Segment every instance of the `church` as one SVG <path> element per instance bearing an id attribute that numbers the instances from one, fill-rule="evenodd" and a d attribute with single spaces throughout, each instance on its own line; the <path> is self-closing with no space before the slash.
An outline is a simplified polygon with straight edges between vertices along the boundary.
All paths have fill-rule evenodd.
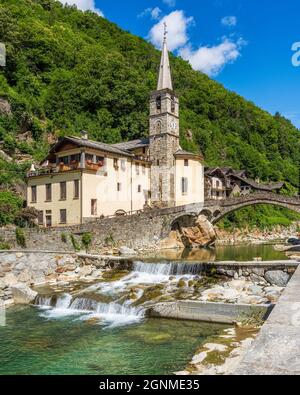
<path id="1" fill-rule="evenodd" d="M 105 216 L 124 215 L 148 208 L 160 208 L 181 206 L 187 204 L 204 202 L 204 165 L 202 156 L 180 149 L 179 100 L 173 87 L 167 44 L 167 33 L 165 29 L 157 87 L 150 95 L 149 133 L 147 138 L 111 145 L 90 140 L 87 132 L 81 132 L 81 137 L 62 137 L 52 148 L 38 170 L 33 165 L 27 176 L 27 205 L 39 211 L 38 225 L 49 227 L 81 224 Z"/>

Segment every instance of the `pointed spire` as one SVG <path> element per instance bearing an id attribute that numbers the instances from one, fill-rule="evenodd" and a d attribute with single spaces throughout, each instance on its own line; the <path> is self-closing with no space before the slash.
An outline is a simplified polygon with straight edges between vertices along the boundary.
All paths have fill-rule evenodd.
<path id="1" fill-rule="evenodd" d="M 173 90 L 172 82 L 170 65 L 169 60 L 169 56 L 167 46 L 167 25 L 165 21 L 164 26 L 164 35 L 162 53 L 161 60 L 157 90 L 169 89 Z"/>

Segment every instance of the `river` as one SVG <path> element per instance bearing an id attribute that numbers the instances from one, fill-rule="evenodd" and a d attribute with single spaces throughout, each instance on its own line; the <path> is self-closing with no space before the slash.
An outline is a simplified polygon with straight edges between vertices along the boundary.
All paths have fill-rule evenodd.
<path id="1" fill-rule="evenodd" d="M 196 261 L 235 260 L 251 260 L 257 256 L 266 260 L 286 258 L 283 254 L 275 252 L 272 246 L 258 245 L 255 246 L 219 247 L 215 250 L 205 250 L 189 252 L 165 252 L 146 257 L 146 263 L 136 262 L 131 272 L 117 272 L 107 273 L 105 278 L 97 282 L 63 290 L 59 287 L 48 290 L 41 290 L 35 306 L 17 307 L 9 308 L 6 313 L 6 326 L 0 327 L 0 374 L 87 374 L 91 375 L 122 374 L 171 374 L 176 371 L 183 370 L 199 346 L 229 326 L 183 321 L 146 318 L 144 307 L 159 295 L 166 298 L 176 291 L 180 281 L 201 281 L 201 267 Z"/>

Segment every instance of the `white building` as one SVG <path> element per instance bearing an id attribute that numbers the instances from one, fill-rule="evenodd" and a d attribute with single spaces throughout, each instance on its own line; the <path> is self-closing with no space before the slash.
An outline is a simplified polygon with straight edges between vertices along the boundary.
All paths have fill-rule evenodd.
<path id="1" fill-rule="evenodd" d="M 63 137 L 51 149 L 40 170 L 28 172 L 27 204 L 39 210 L 39 225 L 44 226 L 58 226 L 78 224 L 104 216 L 108 216 L 142 210 L 146 207 L 171 207 L 204 202 L 204 169 L 201 156 L 182 150 L 179 143 L 179 100 L 173 88 L 165 33 L 157 89 L 150 94 L 149 138 L 111 145 L 89 140 L 86 132 L 82 132 L 82 137 Z"/>

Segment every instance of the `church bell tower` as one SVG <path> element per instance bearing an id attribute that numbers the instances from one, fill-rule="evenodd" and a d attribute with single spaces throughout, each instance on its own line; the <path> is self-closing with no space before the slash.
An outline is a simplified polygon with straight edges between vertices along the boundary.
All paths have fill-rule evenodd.
<path id="1" fill-rule="evenodd" d="M 180 149 L 179 140 L 179 101 L 173 89 L 167 44 L 167 28 L 165 23 L 164 28 L 164 35 L 159 75 L 157 89 L 151 93 L 150 102 L 150 160 L 152 161 L 151 172 L 151 200 L 153 206 L 162 207 L 171 207 L 175 206 L 175 159 L 174 154 Z"/>

